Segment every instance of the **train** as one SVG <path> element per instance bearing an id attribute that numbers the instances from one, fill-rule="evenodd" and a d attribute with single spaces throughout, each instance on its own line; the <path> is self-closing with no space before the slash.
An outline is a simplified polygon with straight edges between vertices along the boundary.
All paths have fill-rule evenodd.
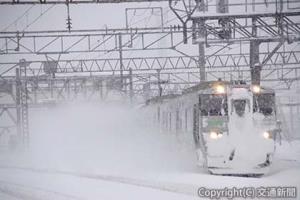
<path id="1" fill-rule="evenodd" d="M 157 125 L 162 132 L 169 132 L 179 134 L 186 134 L 191 136 L 192 143 L 195 147 L 197 164 L 212 174 L 221 175 L 248 176 L 261 176 L 269 172 L 276 147 L 277 142 L 280 138 L 280 122 L 277 117 L 275 95 L 275 91 L 271 88 L 248 84 L 244 81 L 227 81 L 217 80 L 215 81 L 205 81 L 184 90 L 178 94 L 172 94 L 157 96 L 147 100 L 145 104 L 145 109 L 152 122 Z"/>

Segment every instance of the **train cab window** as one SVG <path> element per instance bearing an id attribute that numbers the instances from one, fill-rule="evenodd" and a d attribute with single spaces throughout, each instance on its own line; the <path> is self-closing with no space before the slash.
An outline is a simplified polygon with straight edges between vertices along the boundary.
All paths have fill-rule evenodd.
<path id="1" fill-rule="evenodd" d="M 236 99 L 238 100 L 233 100 L 233 106 L 235 111 L 238 116 L 243 116 L 245 112 L 246 106 L 247 103 L 245 99 Z"/>
<path id="2" fill-rule="evenodd" d="M 200 111 L 202 116 L 218 116 L 227 115 L 227 100 L 225 96 L 216 95 L 210 94 L 203 94 L 205 95 L 200 95 L 199 101 L 200 103 Z"/>
<path id="3" fill-rule="evenodd" d="M 254 112 L 258 112 L 263 114 L 265 116 L 269 116 L 274 114 L 275 108 L 275 95 L 273 94 L 261 94 L 257 96 L 256 95 L 254 102 Z"/>

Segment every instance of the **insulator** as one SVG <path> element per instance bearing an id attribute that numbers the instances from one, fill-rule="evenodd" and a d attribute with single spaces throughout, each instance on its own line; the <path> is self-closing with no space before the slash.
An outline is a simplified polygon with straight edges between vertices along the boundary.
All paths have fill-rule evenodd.
<path id="1" fill-rule="evenodd" d="M 68 17 L 67 20 L 67 24 L 66 22 L 67 26 L 67 29 L 70 31 L 72 29 L 72 25 L 71 18 Z"/>

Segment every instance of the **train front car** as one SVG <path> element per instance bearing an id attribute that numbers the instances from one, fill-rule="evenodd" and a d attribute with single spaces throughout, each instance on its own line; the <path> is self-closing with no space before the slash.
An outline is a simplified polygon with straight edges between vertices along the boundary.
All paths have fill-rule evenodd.
<path id="1" fill-rule="evenodd" d="M 209 87 L 204 90 L 199 91 L 199 104 L 196 112 L 199 124 L 195 126 L 194 133 L 194 137 L 196 144 L 199 164 L 203 165 L 213 174 L 232 175 L 255 176 L 259 176 L 268 172 L 270 167 L 275 149 L 275 144 L 276 136 L 279 132 L 276 122 L 275 95 L 273 89 L 262 88 L 258 86 L 251 86 L 244 84 L 233 84 L 226 82 L 213 82 Z"/>

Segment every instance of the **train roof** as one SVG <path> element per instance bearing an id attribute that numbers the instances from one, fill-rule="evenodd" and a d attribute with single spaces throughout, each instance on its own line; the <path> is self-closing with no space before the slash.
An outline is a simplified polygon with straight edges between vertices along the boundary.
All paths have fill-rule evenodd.
<path id="1" fill-rule="evenodd" d="M 200 91 L 209 90 L 213 88 L 213 86 L 219 84 L 224 85 L 228 85 L 231 83 L 227 81 L 222 81 L 218 80 L 220 81 L 210 81 L 200 82 L 200 83 L 196 85 L 183 90 L 182 93 L 183 94 L 192 93 Z"/>
<path id="2" fill-rule="evenodd" d="M 182 95 L 178 94 L 167 94 L 167 95 L 152 97 L 154 98 L 149 99 L 146 101 L 146 105 L 158 103 L 160 103 L 166 100 L 174 99 Z"/>
<path id="3" fill-rule="evenodd" d="M 249 88 L 252 86 L 248 84 L 247 84 L 243 81 L 231 81 L 233 82 L 217 80 L 219 81 L 208 81 L 202 82 L 194 86 L 184 89 L 181 94 L 170 94 L 161 96 L 157 96 L 147 100 L 146 105 L 158 103 L 160 103 L 164 101 L 174 99 L 181 96 L 188 94 L 213 94 L 215 93 L 214 86 L 219 85 L 229 86 L 239 88 L 237 87 L 245 88 Z M 273 94 L 275 93 L 274 89 L 266 87 L 261 87 L 260 95 L 261 94 Z"/>
<path id="4" fill-rule="evenodd" d="M 229 86 L 233 88 L 250 88 L 251 86 L 250 84 L 246 84 L 246 82 L 244 81 L 223 81 L 220 80 L 216 81 L 208 81 L 202 82 L 196 85 L 189 88 L 183 90 L 182 93 L 183 94 L 193 93 L 210 94 L 215 93 L 214 87 L 218 85 Z M 260 93 L 264 94 L 269 93 L 273 93 L 275 92 L 274 89 L 267 87 L 262 87 L 261 85 L 261 91 Z"/>

